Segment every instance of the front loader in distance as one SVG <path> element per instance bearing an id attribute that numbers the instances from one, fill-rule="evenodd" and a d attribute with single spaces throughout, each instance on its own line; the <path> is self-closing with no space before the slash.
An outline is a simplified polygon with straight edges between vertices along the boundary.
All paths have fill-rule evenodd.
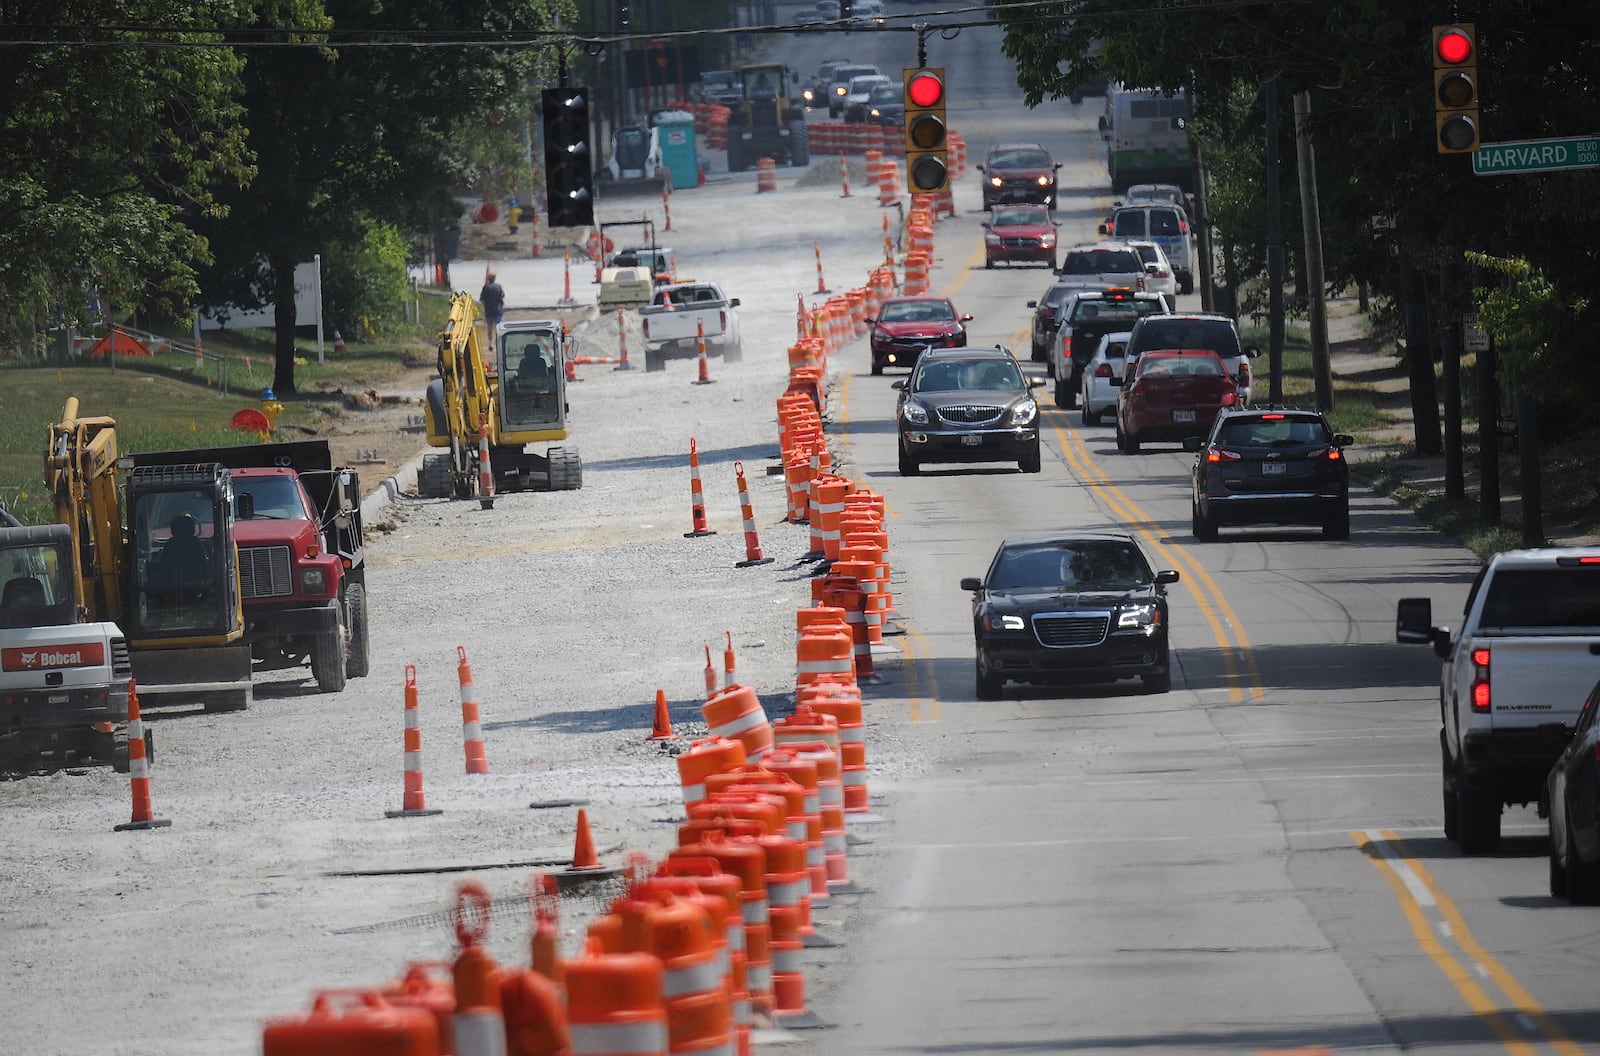
<path id="1" fill-rule="evenodd" d="M 438 376 L 429 382 L 425 397 L 426 429 L 429 446 L 449 449 L 446 453 L 425 454 L 418 475 L 418 491 L 424 498 L 489 498 L 480 494 L 480 428 L 485 429 L 495 492 L 518 490 L 576 490 L 582 486 L 582 463 L 576 448 L 554 446 L 544 454 L 525 449 L 527 444 L 568 438 L 565 365 L 571 353 L 564 325 L 559 319 L 503 320 L 498 326 L 493 349 L 489 348 L 477 301 L 468 293 L 459 292 L 452 296 L 450 316 L 438 343 Z"/>

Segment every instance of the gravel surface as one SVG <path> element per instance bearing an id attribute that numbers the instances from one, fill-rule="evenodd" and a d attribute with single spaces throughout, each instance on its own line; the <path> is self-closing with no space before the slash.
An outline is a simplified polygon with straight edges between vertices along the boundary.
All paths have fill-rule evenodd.
<path id="1" fill-rule="evenodd" d="M 860 284 L 881 256 L 882 214 L 873 197 L 840 198 L 837 180 L 780 171 L 780 192 L 756 195 L 750 176 L 675 195 L 670 238 L 684 273 L 718 280 L 744 303 L 745 361 L 709 365 L 714 384 L 696 386 L 692 359 L 646 374 L 638 344 L 632 372 L 587 365 L 570 391 L 573 438 L 586 467 L 581 491 L 503 495 L 494 507 L 401 496 L 368 540 L 373 672 L 333 697 L 317 693 L 308 672 L 268 676 L 247 713 L 154 712 L 153 809 L 171 828 L 114 833 L 131 816 L 127 778 L 102 768 L 0 782 L 1 927 L 11 968 L 0 998 L 6 1052 L 30 1055 L 258 1053 L 265 1019 L 306 1009 L 314 989 L 375 985 L 400 974 L 408 961 L 449 958 L 454 942 L 442 918 L 460 878 L 473 875 L 507 906 L 491 929 L 491 949 L 500 960 L 525 964 L 528 927 L 521 897 L 531 865 L 572 856 L 577 807 L 530 808 L 531 802 L 584 800 L 602 862 L 621 865 L 623 851 L 665 852 L 683 815 L 674 754 L 705 729 L 699 713 L 707 642 L 720 672 L 726 632 L 732 631 L 739 681 L 756 687 L 771 718 L 792 710 L 795 609 L 810 603 L 809 529 L 785 524 L 774 410 L 785 383 L 798 292 L 815 301 L 817 242 L 834 290 Z M 444 812 L 429 818 L 385 819 L 402 801 L 403 669 L 417 667 L 427 804 Z M 867 736 L 874 793 L 918 767 L 918 750 L 903 728 L 875 723 L 868 709 Z M 491 774 L 464 775 L 456 647 L 465 646 L 475 680 Z M 559 298 L 547 260 L 496 263 L 512 307 L 539 307 Z M 743 462 L 768 566 L 737 569 L 744 554 L 734 463 Z M 698 441 L 711 536 L 689 540 L 689 438 Z M 679 742 L 648 742 L 656 689 L 665 689 Z M 597 319 L 578 332 L 592 355 L 616 342 L 614 319 Z M 571 953 L 598 898 L 565 904 Z M 456 262 L 457 285 L 481 281 L 483 261 Z M 836 465 L 849 474 L 849 449 L 832 445 Z M 858 342 L 840 360 L 866 356 Z"/>

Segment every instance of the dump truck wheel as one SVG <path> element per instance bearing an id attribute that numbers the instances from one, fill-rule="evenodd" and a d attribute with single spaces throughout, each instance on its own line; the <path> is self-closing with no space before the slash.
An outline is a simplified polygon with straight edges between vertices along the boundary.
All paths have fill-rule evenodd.
<path id="1" fill-rule="evenodd" d="M 582 463 L 579 453 L 574 449 L 556 447 L 550 449 L 548 453 L 550 491 L 579 490 L 582 485 Z"/>
<path id="2" fill-rule="evenodd" d="M 346 619 L 348 628 L 348 652 L 345 668 L 347 678 L 365 677 L 369 671 L 369 639 L 367 603 L 363 584 L 353 583 L 347 586 L 345 594 Z"/>
<path id="3" fill-rule="evenodd" d="M 451 493 L 450 460 L 449 455 L 439 454 L 424 455 L 418 476 L 418 490 L 423 498 L 449 498 Z"/>
<path id="4" fill-rule="evenodd" d="M 343 690 L 346 683 L 345 628 L 342 607 L 335 605 L 336 625 L 329 631 L 318 635 L 314 641 L 311 656 L 312 673 L 322 693 L 336 693 Z"/>

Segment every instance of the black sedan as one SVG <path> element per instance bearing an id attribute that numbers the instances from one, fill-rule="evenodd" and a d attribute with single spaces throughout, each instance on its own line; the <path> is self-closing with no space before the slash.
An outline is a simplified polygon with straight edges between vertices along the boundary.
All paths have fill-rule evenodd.
<path id="1" fill-rule="evenodd" d="M 1038 473 L 1041 469 L 1039 409 L 1030 389 L 1044 381 L 1027 379 L 1010 351 L 999 345 L 986 348 L 929 348 L 918 357 L 910 378 L 892 385 L 901 392 L 897 406 L 898 464 L 901 475 L 916 475 L 923 464 L 1015 461 L 1023 473 Z"/>
<path id="2" fill-rule="evenodd" d="M 984 578 L 962 578 L 960 588 L 972 591 L 976 658 L 976 696 L 982 700 L 998 699 L 1006 681 L 1034 684 L 1105 683 L 1137 676 L 1150 693 L 1165 693 L 1171 686 L 1166 585 L 1179 581 L 1177 570 L 1154 571 L 1135 540 L 1127 534 L 1090 532 L 1013 538 L 1002 542 Z"/>
<path id="3" fill-rule="evenodd" d="M 1565 897 L 1575 904 L 1589 904 L 1600 901 L 1600 757 L 1600 727 L 1595 718 L 1600 709 L 1600 683 L 1591 690 L 1578 719 L 1572 737 L 1547 776 L 1549 843 L 1549 891 L 1553 897 Z"/>
<path id="4" fill-rule="evenodd" d="M 1353 443 L 1351 435 L 1334 433 L 1324 416 L 1317 410 L 1268 407 L 1224 409 L 1215 420 L 1207 437 L 1185 438 L 1184 449 L 1198 452 L 1192 471 L 1192 535 L 1203 542 L 1216 539 L 1219 525 L 1268 524 L 1319 524 L 1327 538 L 1344 539 L 1349 536 L 1349 469 L 1342 450 Z"/>

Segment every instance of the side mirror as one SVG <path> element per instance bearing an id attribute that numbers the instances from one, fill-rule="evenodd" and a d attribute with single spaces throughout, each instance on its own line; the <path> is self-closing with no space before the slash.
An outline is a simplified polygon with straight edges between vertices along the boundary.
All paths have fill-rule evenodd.
<path id="1" fill-rule="evenodd" d="M 982 579 L 975 577 L 965 577 L 960 580 L 959 586 L 963 590 L 977 592 L 983 590 Z"/>
<path id="2" fill-rule="evenodd" d="M 978 171 L 983 172 L 985 171 L 985 166 L 980 163 L 976 167 Z"/>
<path id="3" fill-rule="evenodd" d="M 964 323 L 973 321 L 974 317 L 971 313 L 963 313 L 960 317 L 960 321 Z"/>
<path id="4" fill-rule="evenodd" d="M 1103 235 L 1108 234 L 1108 225 L 1102 222 L 1098 226 L 1098 233 Z"/>
<path id="5" fill-rule="evenodd" d="M 1147 262 L 1144 266 L 1146 273 L 1152 275 L 1156 274 L 1158 271 L 1158 265 L 1154 262 Z"/>
<path id="6" fill-rule="evenodd" d="M 1098 118 L 1098 129 L 1104 134 L 1110 127 L 1106 118 L 1103 115 Z"/>
<path id="7" fill-rule="evenodd" d="M 1038 302 L 1035 300 L 1030 300 L 1026 302 L 1026 307 L 1032 309 L 1036 309 L 1038 306 Z"/>
<path id="8" fill-rule="evenodd" d="M 891 385 L 891 388 L 895 390 L 903 390 L 906 384 L 905 379 L 895 380 Z"/>
<path id="9" fill-rule="evenodd" d="M 735 297 L 730 299 L 728 303 L 730 308 L 735 308 L 739 307 L 741 302 L 739 298 Z"/>
<path id="10" fill-rule="evenodd" d="M 1246 356 L 1250 358 L 1257 358 L 1261 353 L 1259 346 L 1246 346 L 1244 350 Z"/>
<path id="11" fill-rule="evenodd" d="M 1055 162 L 1053 166 L 1053 170 L 1058 170 L 1063 167 L 1063 163 L 1059 162 Z"/>
<path id="12" fill-rule="evenodd" d="M 1340 433 L 1334 435 L 1333 442 L 1336 446 L 1341 448 L 1353 445 L 1355 442 L 1353 435 Z"/>
<path id="13" fill-rule="evenodd" d="M 1028 382 L 1030 388 L 1038 388 L 1046 386 L 1049 380 L 1042 376 L 1031 375 Z"/>
<path id="14" fill-rule="evenodd" d="M 867 320 L 866 324 L 869 330 L 874 330 L 878 324 L 878 319 L 875 318 Z"/>
<path id="15" fill-rule="evenodd" d="M 1185 437 L 1182 442 L 1183 450 L 1187 452 L 1198 452 L 1205 445 L 1202 437 Z"/>
<path id="16" fill-rule="evenodd" d="M 1180 575 L 1178 571 L 1174 569 L 1161 570 L 1156 573 L 1155 582 L 1159 585 L 1174 583 L 1179 581 Z"/>
<path id="17" fill-rule="evenodd" d="M 1424 644 L 1432 642 L 1434 638 L 1431 616 L 1431 598 L 1401 598 L 1397 604 L 1396 625 L 1396 642 L 1408 644 Z"/>

